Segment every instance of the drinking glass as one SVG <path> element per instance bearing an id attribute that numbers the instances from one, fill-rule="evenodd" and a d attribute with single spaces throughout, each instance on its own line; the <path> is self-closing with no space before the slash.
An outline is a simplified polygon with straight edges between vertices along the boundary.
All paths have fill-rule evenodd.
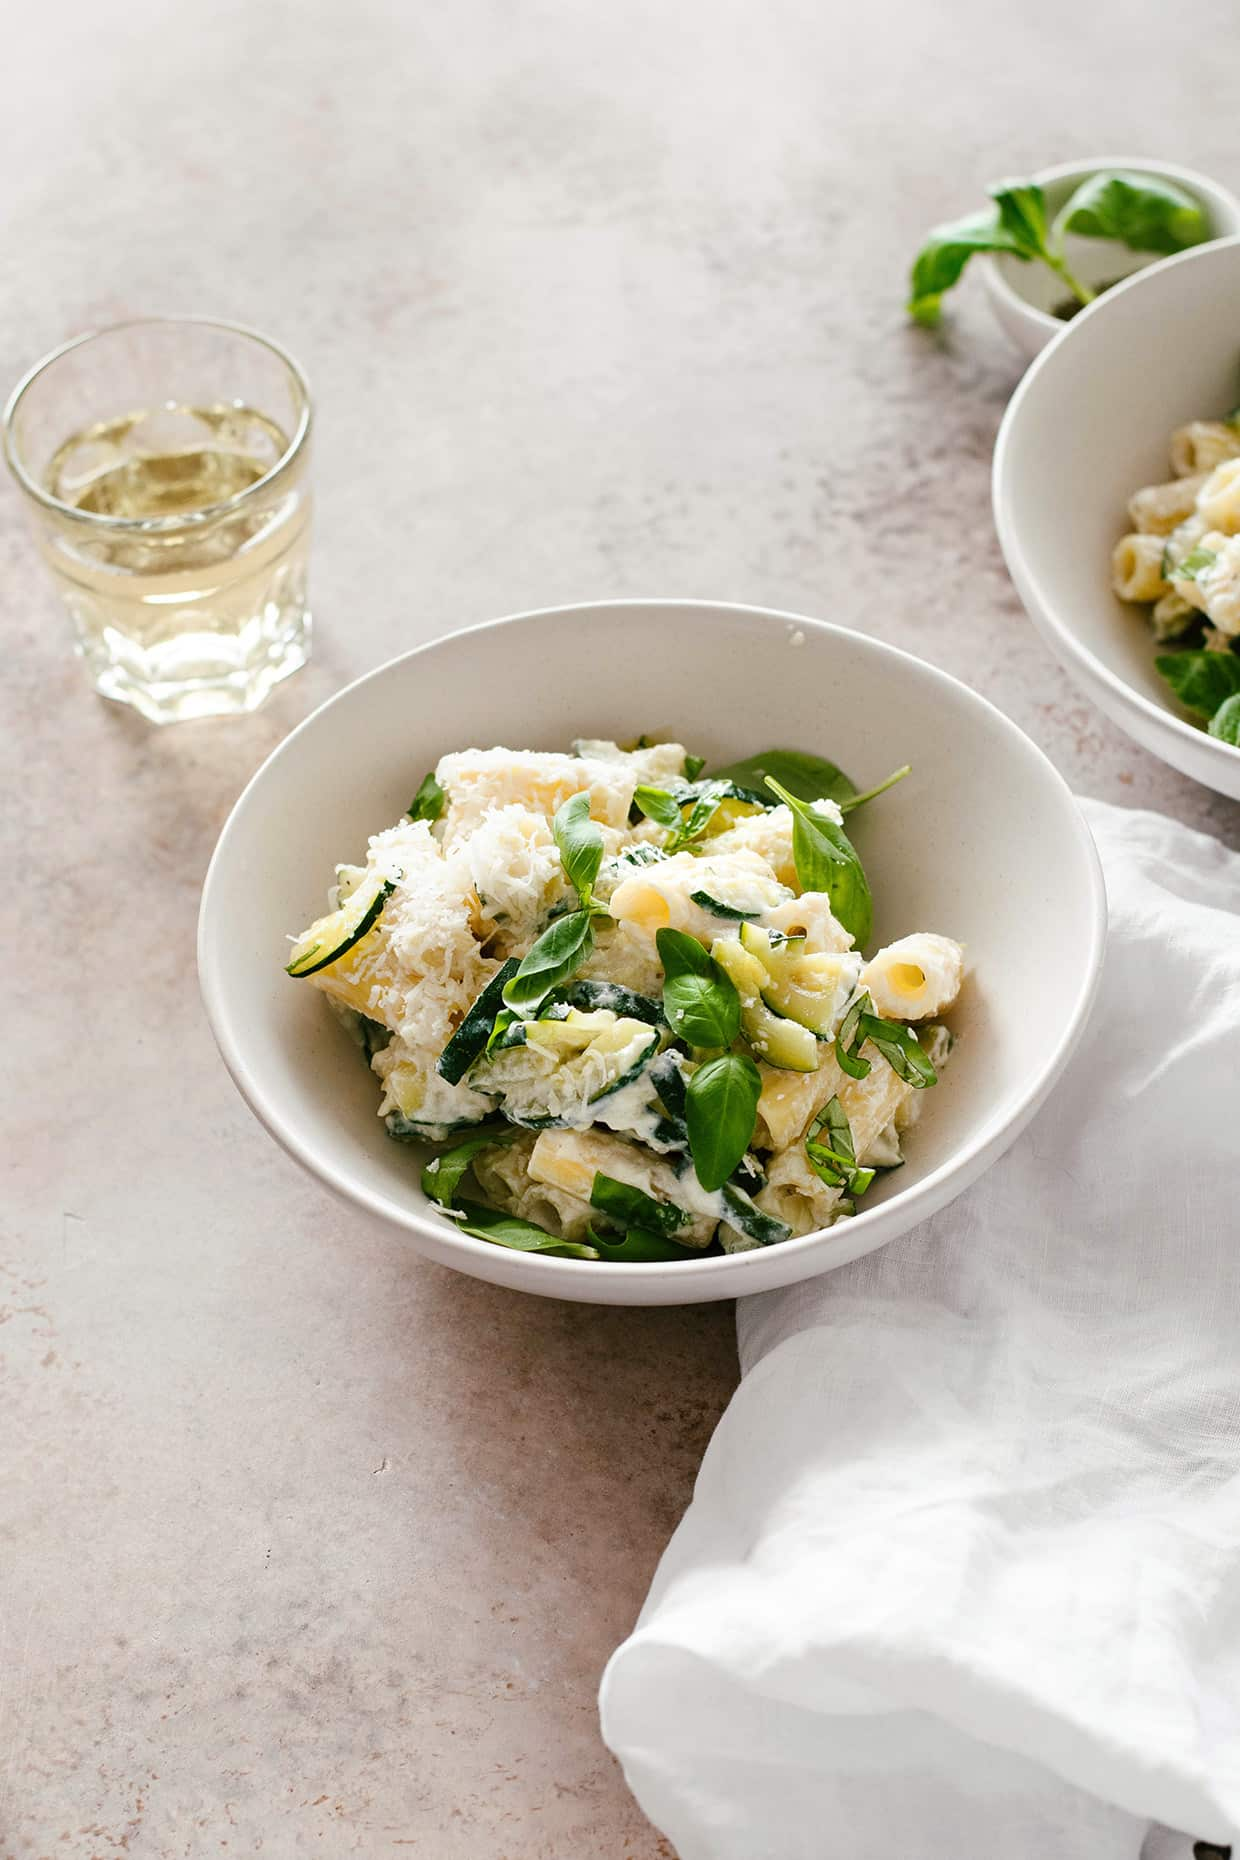
<path id="1" fill-rule="evenodd" d="M 102 695 L 130 705 L 156 723 L 252 710 L 310 655 L 307 582 L 310 512 L 308 473 L 311 402 L 306 378 L 294 360 L 272 340 L 240 326 L 198 318 L 145 318 L 83 335 L 40 361 L 18 384 L 2 416 L 5 457 L 28 503 L 37 539 L 72 618 L 77 647 Z"/>

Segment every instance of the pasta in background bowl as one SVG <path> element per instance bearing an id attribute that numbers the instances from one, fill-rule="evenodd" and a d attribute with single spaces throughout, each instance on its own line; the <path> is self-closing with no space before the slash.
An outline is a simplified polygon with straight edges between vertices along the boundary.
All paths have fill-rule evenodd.
<path id="1" fill-rule="evenodd" d="M 1240 799 L 1240 751 L 1203 726 L 1219 707 L 1205 701 L 1217 689 L 1221 705 L 1234 636 L 1226 570 L 1240 521 L 1240 477 L 1227 413 L 1240 403 L 1240 238 L 1196 248 L 1143 270 L 1080 313 L 1036 361 L 1012 397 L 996 443 L 993 479 L 995 521 L 1007 566 L 1028 613 L 1064 665 L 1109 716 L 1153 754 L 1221 793 Z M 1229 655 L 1203 667 L 1204 685 L 1187 682 L 1192 667 L 1176 645 L 1182 637 L 1196 653 L 1220 648 Z M 1130 602 L 1150 599 L 1154 626 L 1142 625 Z M 1191 560 L 1209 533 L 1223 543 Z M 1180 624 L 1198 629 L 1198 637 L 1174 632 Z"/>
<path id="2" fill-rule="evenodd" d="M 1011 722 L 954 680 L 905 654 L 846 630 L 768 611 L 689 602 L 621 602 L 528 615 L 448 637 L 388 665 L 339 694 L 292 734 L 260 770 L 227 822 L 204 886 L 198 956 L 205 1002 L 223 1056 L 254 1112 L 295 1157 L 356 1207 L 394 1224 L 431 1258 L 508 1286 L 568 1298 L 637 1304 L 695 1302 L 792 1282 L 860 1256 L 943 1206 L 1014 1138 L 1061 1070 L 1084 1025 L 1100 961 L 1106 910 L 1093 845 L 1061 778 Z M 377 1112 L 376 1082 L 359 1059 L 352 1031 L 325 1012 L 321 992 L 282 975 L 277 955 L 290 930 L 317 917 L 331 869 L 386 821 L 399 821 L 422 775 L 465 745 L 511 743 L 557 752 L 571 730 L 599 745 L 632 742 L 643 731 L 685 742 L 717 769 L 764 743 L 820 746 L 865 785 L 910 762 L 912 774 L 847 821 L 875 894 L 861 958 L 924 926 L 955 938 L 969 949 L 970 976 L 949 1019 L 959 1041 L 940 1089 L 919 1094 L 927 1101 L 903 1168 L 884 1171 L 847 1219 L 752 1250 L 649 1260 L 578 1259 L 503 1249 L 454 1226 L 424 1193 L 420 1176 L 434 1149 L 391 1141 Z M 503 874 L 491 850 L 477 872 L 484 890 Z M 487 908 L 508 915 L 515 901 L 494 888 Z M 644 912 L 639 886 L 628 903 Z"/>

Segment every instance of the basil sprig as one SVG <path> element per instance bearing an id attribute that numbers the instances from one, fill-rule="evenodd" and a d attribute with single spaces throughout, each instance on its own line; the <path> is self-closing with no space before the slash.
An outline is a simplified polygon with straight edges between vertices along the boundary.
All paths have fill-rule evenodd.
<path id="1" fill-rule="evenodd" d="M 859 1196 L 873 1183 L 874 1170 L 857 1166 L 854 1141 L 849 1121 L 837 1096 L 833 1096 L 815 1118 L 805 1138 L 806 1156 L 817 1175 L 826 1185 L 843 1188 L 850 1195 Z"/>
<path id="2" fill-rule="evenodd" d="M 858 946 L 865 943 L 871 935 L 873 910 L 871 893 L 861 861 L 843 829 L 796 797 L 779 782 L 768 776 L 765 783 L 793 812 L 793 855 L 801 890 L 826 893 L 834 915 Z"/>
<path id="3" fill-rule="evenodd" d="M 871 1069 L 870 1061 L 860 1056 L 861 1048 L 867 1040 L 873 1044 L 900 1078 L 918 1090 L 937 1084 L 937 1073 L 912 1028 L 883 1018 L 873 1013 L 870 995 L 864 991 L 853 1002 L 836 1035 L 835 1056 L 840 1068 L 856 1080 L 866 1077 Z"/>
<path id="4" fill-rule="evenodd" d="M 565 873 L 578 896 L 583 910 L 598 911 L 592 900 L 592 888 L 597 878 L 604 851 L 602 835 L 598 826 L 590 817 L 590 800 L 588 792 L 583 791 L 567 799 L 557 811 L 552 821 L 552 830 Z"/>
<path id="5" fill-rule="evenodd" d="M 536 940 L 503 990 L 504 1004 L 514 1010 L 527 1010 L 538 1007 L 551 990 L 569 979 L 587 959 L 594 947 L 593 915 L 589 909 L 581 909 L 554 920 Z"/>
<path id="6" fill-rule="evenodd" d="M 631 1227 L 668 1239 L 689 1222 L 689 1215 L 675 1205 L 659 1201 L 638 1188 L 596 1171 L 590 1194 L 590 1204 L 620 1227 Z"/>
<path id="7" fill-rule="evenodd" d="M 728 1053 L 707 1061 L 693 1072 L 687 1083 L 685 1109 L 691 1155 L 699 1183 L 710 1192 L 721 1189 L 742 1159 L 752 1139 L 762 1081 L 755 1062 L 747 1056 Z"/>
<path id="8" fill-rule="evenodd" d="M 1209 735 L 1240 748 L 1240 694 L 1227 698 L 1210 720 L 1208 726 Z"/>
<path id="9" fill-rule="evenodd" d="M 740 998 L 731 980 L 698 941 L 687 933 L 666 927 L 656 933 L 656 945 L 665 976 L 663 995 L 664 1015 L 673 1031 L 691 1046 L 707 1049 L 729 1046 L 740 1032 Z"/>
<path id="10" fill-rule="evenodd" d="M 565 800 L 554 816 L 552 829 L 566 876 L 579 897 L 579 909 L 554 920 L 538 937 L 503 990 L 503 1001 L 509 1009 L 526 1010 L 538 1007 L 552 989 L 567 981 L 590 956 L 594 946 L 594 918 L 607 915 L 606 907 L 595 902 L 592 893 L 604 852 L 601 830 L 589 817 L 589 794 L 584 791 Z"/>
<path id="11" fill-rule="evenodd" d="M 760 792 L 770 776 L 799 799 L 808 802 L 820 799 L 832 799 L 842 806 L 858 792 L 847 774 L 824 758 L 798 751 L 768 749 L 748 758 L 733 763 L 715 772 L 715 779 L 726 779 Z"/>
<path id="12" fill-rule="evenodd" d="M 879 796 L 897 784 L 911 773 L 911 765 L 906 764 L 894 771 L 873 787 L 859 794 L 855 794 L 840 802 L 841 811 L 845 816 Z"/>
<path id="13" fill-rule="evenodd" d="M 453 1205 L 462 1179 L 476 1155 L 487 1148 L 505 1145 L 515 1141 L 522 1133 L 508 1124 L 482 1128 L 449 1149 L 432 1158 L 423 1169 L 421 1176 L 421 1188 L 428 1198 L 446 1208 Z"/>
<path id="14" fill-rule="evenodd" d="M 719 806 L 729 793 L 728 783 L 709 781 L 702 783 L 684 783 L 671 790 L 642 785 L 635 790 L 634 801 L 640 811 L 670 834 L 665 851 L 675 853 L 700 838 L 710 824 Z"/>
<path id="15" fill-rule="evenodd" d="M 1229 650 L 1191 649 L 1157 656 L 1154 666 L 1183 705 L 1206 720 L 1213 721 L 1230 699 L 1240 694 L 1240 656 Z"/>
<path id="16" fill-rule="evenodd" d="M 445 792 L 436 779 L 435 773 L 431 770 L 423 779 L 407 811 L 410 819 L 435 822 L 442 814 L 446 800 Z"/>
<path id="17" fill-rule="evenodd" d="M 1049 267 L 1081 305 L 1092 301 L 1096 292 L 1072 274 L 1064 258 L 1064 237 L 1069 233 L 1116 241 L 1133 250 L 1170 254 L 1201 242 L 1211 235 L 1207 216 L 1199 202 L 1173 183 L 1144 174 L 1107 170 L 1088 176 L 1073 192 L 1050 226 L 1043 189 L 1033 181 L 1009 181 L 990 188 L 991 207 L 933 229 L 912 266 L 908 312 L 927 327 L 938 323 L 942 296 L 956 284 L 974 252 L 1005 252 L 1025 262 L 1039 262 Z"/>
<path id="18" fill-rule="evenodd" d="M 508 1249 L 574 1259 L 597 1260 L 601 1255 L 595 1246 L 566 1241 L 519 1217 L 498 1212 L 479 1203 L 463 1200 L 456 1204 L 460 1217 L 456 1223 L 462 1232 Z"/>
<path id="19" fill-rule="evenodd" d="M 701 839 L 724 800 L 735 799 L 764 807 L 769 805 L 759 791 L 749 788 L 724 774 L 701 781 L 678 782 L 664 788 L 641 784 L 634 792 L 634 804 L 640 812 L 666 830 L 670 836 L 663 851 L 674 853 Z"/>

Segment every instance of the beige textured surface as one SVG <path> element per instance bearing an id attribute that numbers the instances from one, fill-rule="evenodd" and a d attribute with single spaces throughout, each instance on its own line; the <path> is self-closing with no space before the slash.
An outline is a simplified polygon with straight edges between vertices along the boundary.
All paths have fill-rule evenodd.
<path id="1" fill-rule="evenodd" d="M 970 289 L 938 342 L 904 328 L 898 309 L 904 260 L 926 222 L 970 206 L 978 179 L 1111 144 L 1194 162 L 1236 184 L 1233 105 L 1240 64 L 1229 0 L 1182 0 L 1167 60 L 1153 2 L 865 6 L 705 0 L 602 6 L 225 0 L 204 14 L 139 0 L 107 12 L 73 1 L 9 11 L 0 156 L 7 210 L 0 374 L 91 322 L 151 308 L 217 311 L 269 328 L 303 357 L 319 393 L 316 663 L 253 721 L 154 733 L 85 692 L 9 490 L 0 491 L 0 599 L 7 698 L 6 912 L 21 933 L 9 970 L 0 1402 L 0 1853 L 15 1859 L 418 1852 L 433 1860 L 650 1860 L 669 1851 L 642 1820 L 597 1739 L 593 1693 L 603 1658 L 630 1622 L 735 1374 L 727 1310 L 627 1313 L 524 1301 L 418 1263 L 401 1240 L 330 1203 L 251 1123 L 215 1058 L 197 1003 L 192 944 L 198 884 L 215 834 L 241 783 L 282 733 L 345 679 L 433 632 L 515 608 L 612 593 L 696 594 L 771 602 L 853 622 L 928 655 L 1003 704 L 1079 787 L 1238 837 L 1237 810 L 1149 761 L 1076 697 L 1019 613 L 990 530 L 987 457 L 1017 366 Z"/>

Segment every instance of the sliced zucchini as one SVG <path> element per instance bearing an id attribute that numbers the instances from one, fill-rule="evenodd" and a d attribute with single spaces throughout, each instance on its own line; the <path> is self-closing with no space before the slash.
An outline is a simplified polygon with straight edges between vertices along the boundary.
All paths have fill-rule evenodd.
<path id="1" fill-rule="evenodd" d="M 740 999 L 742 1032 L 756 1057 L 777 1068 L 803 1072 L 816 1072 L 820 1063 L 819 1043 L 813 1032 L 795 1020 L 782 1017 L 768 1006 L 761 994 L 770 977 L 764 965 L 737 942 L 727 939 L 715 939 L 710 954 L 734 982 Z"/>
<path id="2" fill-rule="evenodd" d="M 779 942 L 772 941 L 771 933 L 751 923 L 741 923 L 740 945 L 763 966 L 767 978 L 759 985 L 763 1001 L 775 1013 L 808 1028 L 820 1041 L 832 1040 L 855 987 L 862 967 L 860 954 L 805 953 L 803 938 L 786 938 Z"/>
<path id="3" fill-rule="evenodd" d="M 315 921 L 295 943 L 286 973 L 295 978 L 308 976 L 338 960 L 357 944 L 375 924 L 402 873 L 391 869 L 368 874 L 336 909 Z"/>
<path id="4" fill-rule="evenodd" d="M 728 1222 L 748 1238 L 763 1246 L 779 1243 L 791 1237 L 792 1229 L 788 1224 L 758 1208 L 743 1189 L 730 1182 L 724 1185 L 722 1192 Z"/>
<path id="5" fill-rule="evenodd" d="M 502 1007 L 503 988 L 519 966 L 518 958 L 509 958 L 489 980 L 440 1054 L 437 1063 L 439 1075 L 452 1084 L 457 1084 L 484 1050 L 490 1037 L 496 1018 Z"/>
<path id="6" fill-rule="evenodd" d="M 732 1181 L 735 1186 L 751 1196 L 755 1195 L 766 1185 L 767 1177 L 753 1153 L 747 1152 L 733 1174 Z"/>
<path id="7" fill-rule="evenodd" d="M 592 1108 L 636 1081 L 648 1067 L 659 1046 L 660 1032 L 646 1022 L 602 1009 L 591 1012 L 570 1008 L 564 1018 L 523 1021 L 524 1041 L 513 1046 L 515 1028 L 505 1034 L 506 1047 L 495 1049 L 477 1088 L 500 1098 L 504 1116 L 531 1129 L 587 1125 L 592 1121 Z"/>
<path id="8" fill-rule="evenodd" d="M 640 1020 L 654 1026 L 665 1024 L 661 1003 L 620 984 L 603 979 L 583 978 L 571 981 L 555 991 L 540 1011 L 539 1019 L 565 1019 L 570 1008 L 588 1012 L 606 1009 L 621 1017 Z"/>
<path id="9" fill-rule="evenodd" d="M 729 921 L 754 923 L 761 913 L 748 911 L 725 903 L 704 890 L 698 889 L 690 893 L 691 901 L 708 913 Z"/>
<path id="10" fill-rule="evenodd" d="M 650 1078 L 652 1086 L 670 1117 L 683 1121 L 686 1107 L 686 1079 L 682 1057 L 675 1048 L 669 1048 L 656 1058 L 651 1068 Z"/>
<path id="11" fill-rule="evenodd" d="M 362 1046 L 368 1061 L 379 1051 L 387 1046 L 392 1036 L 390 1030 L 383 1024 L 363 1015 L 359 1015 L 359 1034 Z"/>
<path id="12" fill-rule="evenodd" d="M 401 1141 L 439 1142 L 459 1133 L 476 1128 L 491 1114 L 491 1106 L 486 1106 L 477 1117 L 460 1118 L 447 1122 L 424 1122 L 396 1111 L 387 1114 L 384 1123 L 389 1135 Z"/>

